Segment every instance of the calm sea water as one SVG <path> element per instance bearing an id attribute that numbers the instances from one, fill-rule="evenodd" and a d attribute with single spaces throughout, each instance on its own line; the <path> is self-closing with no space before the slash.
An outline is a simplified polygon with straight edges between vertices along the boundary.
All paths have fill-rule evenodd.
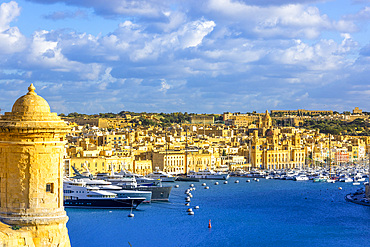
<path id="1" fill-rule="evenodd" d="M 181 187 L 172 189 L 169 203 L 161 203 L 143 204 L 133 211 L 135 218 L 128 218 L 129 210 L 120 210 L 66 209 L 69 219 L 68 226 L 71 243 L 73 247 L 131 246 L 135 247 L 148 246 L 276 246 L 370 246 L 370 208 L 346 202 L 343 197 L 359 188 L 348 183 L 314 183 L 310 181 L 288 181 L 260 179 L 260 182 L 251 181 L 247 183 L 245 178 L 230 178 L 227 185 L 220 181 L 218 185 L 214 185 L 215 181 L 205 181 L 194 183 L 196 190 L 192 191 L 193 197 L 190 203 L 190 207 L 199 206 L 199 209 L 192 209 L 196 213 L 191 216 L 187 214 L 185 203 L 185 190 L 189 188 L 190 182 L 176 182 Z M 207 183 L 210 189 L 204 189 L 203 182 Z M 211 219 L 212 229 L 207 228 Z M 233 183 L 237 179 L 241 183 Z M 174 185 L 167 182 L 165 185 Z M 344 188 L 339 191 L 338 187 Z"/>

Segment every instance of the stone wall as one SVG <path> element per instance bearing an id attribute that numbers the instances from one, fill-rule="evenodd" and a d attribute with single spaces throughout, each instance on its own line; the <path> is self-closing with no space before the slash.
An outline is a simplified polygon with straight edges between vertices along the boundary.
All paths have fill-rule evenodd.
<path id="1" fill-rule="evenodd" d="M 16 230 L 12 230 L 12 228 L 8 225 L 4 224 L 0 222 L 0 246 L 5 247 L 35 247 L 35 246 L 31 232 L 23 229 Z"/>

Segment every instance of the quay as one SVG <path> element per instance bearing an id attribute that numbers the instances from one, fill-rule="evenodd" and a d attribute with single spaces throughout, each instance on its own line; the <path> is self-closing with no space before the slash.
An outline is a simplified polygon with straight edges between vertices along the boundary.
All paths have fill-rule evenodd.
<path id="1" fill-rule="evenodd" d="M 361 205 L 366 206 L 370 206 L 370 201 L 368 197 L 367 199 L 364 191 L 360 191 L 362 192 L 357 192 L 351 193 L 346 195 L 345 198 L 346 201 Z"/>

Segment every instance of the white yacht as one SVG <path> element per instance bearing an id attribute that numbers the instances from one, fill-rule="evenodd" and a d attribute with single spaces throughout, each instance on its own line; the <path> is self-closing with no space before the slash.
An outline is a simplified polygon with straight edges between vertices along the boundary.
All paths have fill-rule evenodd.
<path id="1" fill-rule="evenodd" d="M 339 182 L 353 182 L 353 179 L 347 176 L 343 176 L 339 178 Z"/>
<path id="2" fill-rule="evenodd" d="M 299 175 L 293 177 L 293 180 L 296 181 L 305 181 L 309 180 L 309 177 L 307 175 L 303 174 L 299 174 Z"/>
<path id="3" fill-rule="evenodd" d="M 153 180 L 153 182 L 141 184 L 138 184 L 135 177 L 134 176 L 130 177 L 124 177 L 121 175 L 113 174 L 115 175 L 104 174 L 100 174 L 99 177 L 105 180 L 110 182 L 115 185 L 122 187 L 122 189 L 126 190 L 143 191 L 151 192 L 151 201 L 169 201 L 169 198 L 172 187 L 170 186 L 162 186 L 160 178 L 159 180 Z M 117 195 L 121 195 L 123 193 L 121 193 Z"/>
<path id="4" fill-rule="evenodd" d="M 358 173 L 354 175 L 356 176 L 353 177 L 353 181 L 358 182 L 364 182 L 366 180 L 362 173 Z"/>
<path id="5" fill-rule="evenodd" d="M 332 177 L 329 177 L 326 181 L 326 182 L 331 183 L 335 183 L 336 181 L 336 179 Z"/>
<path id="6" fill-rule="evenodd" d="M 155 183 L 159 179 L 149 178 L 139 174 L 134 173 L 127 171 L 125 171 L 121 169 L 122 170 L 118 173 L 114 173 L 114 175 L 119 175 L 125 178 L 135 178 L 138 185 L 147 185 Z"/>
<path id="7" fill-rule="evenodd" d="M 155 179 L 161 179 L 162 182 L 175 182 L 175 181 L 177 177 L 171 175 L 159 170 L 156 170 L 151 173 L 145 176 L 148 178 Z"/>
<path id="8" fill-rule="evenodd" d="M 117 194 L 103 190 L 98 187 L 94 186 L 87 186 L 83 180 L 77 179 L 69 180 L 65 179 L 63 182 L 64 198 L 64 207 L 89 208 L 106 208 L 129 209 L 134 209 L 147 198 L 142 197 L 132 198 L 118 198 Z"/>
<path id="9" fill-rule="evenodd" d="M 197 172 L 193 171 L 189 171 L 187 175 L 187 177 L 194 178 L 202 179 L 215 180 L 226 180 L 229 178 L 229 174 L 226 173 L 216 172 L 212 170 L 206 169 L 204 170 L 200 170 Z"/>
<path id="10" fill-rule="evenodd" d="M 145 198 L 146 199 L 142 202 L 145 203 L 149 203 L 151 202 L 152 192 L 150 191 L 128 190 L 123 190 L 122 187 L 123 186 L 127 187 L 127 184 L 122 184 L 123 181 L 121 180 L 121 186 L 118 185 L 119 183 L 117 185 L 113 185 L 111 182 L 103 180 L 97 179 L 82 178 L 79 180 L 86 182 L 86 186 L 97 187 L 101 190 L 107 191 L 110 192 L 117 194 L 118 198 L 138 198 L 136 197 Z M 137 187 L 133 180 L 129 178 L 128 182 L 133 188 Z"/>
<path id="11" fill-rule="evenodd" d="M 273 179 L 275 177 L 272 175 L 268 175 L 264 178 L 267 179 Z"/>
<path id="12" fill-rule="evenodd" d="M 295 172 L 291 171 L 290 171 L 286 174 L 285 179 L 288 180 L 294 180 L 295 177 L 299 175 Z"/>

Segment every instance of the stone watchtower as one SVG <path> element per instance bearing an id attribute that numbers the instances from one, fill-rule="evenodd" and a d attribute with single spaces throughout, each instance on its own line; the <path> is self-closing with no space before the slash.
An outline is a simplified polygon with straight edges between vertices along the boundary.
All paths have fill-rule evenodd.
<path id="1" fill-rule="evenodd" d="M 8 225 L 17 226 L 31 233 L 34 246 L 71 246 L 66 225 L 68 218 L 63 206 L 63 157 L 65 141 L 65 135 L 70 129 L 55 113 L 51 113 L 48 103 L 34 92 L 35 88 L 31 83 L 28 93 L 17 100 L 14 104 L 11 112 L 6 112 L 0 119 L 0 221 Z"/>

